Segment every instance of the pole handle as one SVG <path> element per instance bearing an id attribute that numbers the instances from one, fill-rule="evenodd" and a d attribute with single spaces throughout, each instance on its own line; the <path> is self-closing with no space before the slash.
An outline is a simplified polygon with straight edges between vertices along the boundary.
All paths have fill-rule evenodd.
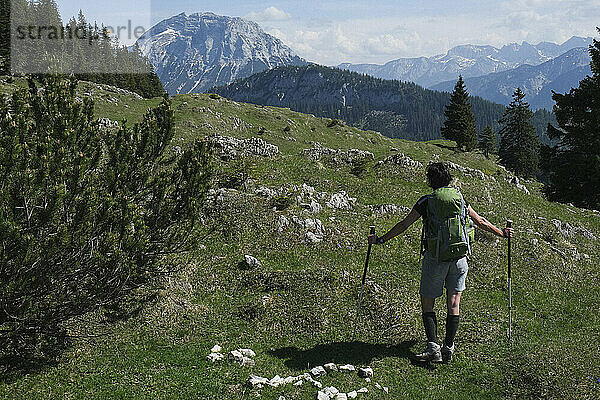
<path id="1" fill-rule="evenodd" d="M 510 220 L 507 220 L 507 228 L 512 228 L 512 222 L 514 221 Z"/>
<path id="2" fill-rule="evenodd" d="M 373 235 L 375 234 L 375 226 L 370 226 L 370 234 Z"/>

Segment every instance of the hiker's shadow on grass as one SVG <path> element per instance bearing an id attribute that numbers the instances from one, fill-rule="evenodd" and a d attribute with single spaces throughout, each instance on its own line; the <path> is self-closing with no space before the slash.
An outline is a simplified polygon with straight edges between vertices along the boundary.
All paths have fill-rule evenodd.
<path id="1" fill-rule="evenodd" d="M 312 348 L 305 350 L 301 350 L 295 347 L 288 347 L 272 350 L 271 354 L 278 358 L 287 360 L 284 363 L 288 368 L 296 370 L 304 370 L 310 367 L 322 365 L 326 363 L 347 364 L 352 364 L 358 366 L 362 366 L 369 365 L 373 359 L 378 359 L 392 357 L 409 359 L 413 365 L 431 370 L 436 367 L 429 363 L 423 363 L 415 360 L 414 354 L 411 349 L 418 341 L 410 340 L 395 345 L 366 343 L 357 341 L 349 342 L 336 342 L 324 344 L 320 344 Z"/>

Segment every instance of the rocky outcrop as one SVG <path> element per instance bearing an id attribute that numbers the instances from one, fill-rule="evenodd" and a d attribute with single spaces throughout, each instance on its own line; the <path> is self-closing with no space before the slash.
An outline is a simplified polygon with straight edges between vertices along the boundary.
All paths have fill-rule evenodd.
<path id="1" fill-rule="evenodd" d="M 271 144 L 260 138 L 254 137 L 247 139 L 240 140 L 232 137 L 215 135 L 208 138 L 215 145 L 215 152 L 223 159 L 228 160 L 245 156 L 253 156 L 272 157 L 279 154 L 279 148 L 275 145 Z"/>
<path id="2" fill-rule="evenodd" d="M 397 165 L 402 167 L 419 169 L 423 169 L 423 164 L 410 158 L 402 153 L 397 153 L 389 156 L 385 159 L 377 164 L 379 166 L 386 164 L 390 164 Z"/>
<path id="3" fill-rule="evenodd" d="M 335 162 L 351 163 L 356 160 L 360 160 L 365 159 L 374 161 L 374 156 L 371 152 L 358 149 L 351 149 L 347 151 L 339 149 L 334 149 L 323 147 L 320 143 L 312 142 L 311 143 L 313 147 L 302 151 L 302 155 L 313 161 L 317 161 L 325 158 L 329 158 Z"/>

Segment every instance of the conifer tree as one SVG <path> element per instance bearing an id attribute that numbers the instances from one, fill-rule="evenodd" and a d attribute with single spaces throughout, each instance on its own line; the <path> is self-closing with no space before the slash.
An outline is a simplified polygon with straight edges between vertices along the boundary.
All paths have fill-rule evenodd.
<path id="1" fill-rule="evenodd" d="M 487 125 L 482 133 L 481 138 L 479 145 L 480 148 L 483 152 L 485 156 L 489 158 L 489 154 L 497 154 L 497 140 L 496 135 L 491 126 Z"/>
<path id="2" fill-rule="evenodd" d="M 545 149 L 544 165 L 549 175 L 549 185 L 545 188 L 550 199 L 567 202 L 572 202 L 580 206 L 598 209 L 600 205 L 600 51 L 600 41 L 595 40 L 590 48 L 592 76 L 588 76 L 579 83 L 579 87 L 571 89 L 568 93 L 562 94 L 554 93 L 553 98 L 556 103 L 554 109 L 558 124 L 558 128 L 548 124 L 547 134 L 550 138 L 559 141 L 555 147 Z"/>
<path id="3" fill-rule="evenodd" d="M 517 88 L 513 95 L 513 99 L 507 108 L 503 116 L 499 122 L 502 127 L 499 133 L 501 137 L 500 149 L 499 151 L 500 163 L 519 176 L 526 177 L 532 177 L 537 173 L 539 161 L 539 140 L 530 121 L 533 115 L 528 103 L 524 101 L 525 95 L 520 88 Z"/>
<path id="4" fill-rule="evenodd" d="M 173 112 L 168 98 L 145 114 L 140 122 L 114 130 L 103 127 L 94 115 L 94 104 L 91 98 L 78 99 L 76 93 L 77 81 L 73 78 L 68 80 L 52 75 L 41 77 L 42 85 L 29 78 L 29 90 L 16 90 L 9 99 L 0 96 L 0 241 L 0 345 L 4 355 L 13 351 L 18 354 L 37 353 L 43 343 L 64 343 L 65 322 L 92 311 L 131 312 L 145 293 L 151 294 L 158 277 L 169 269 L 162 261 L 162 256 L 190 248 L 210 178 L 210 151 L 205 141 L 197 142 L 177 156 L 167 150 L 174 134 Z"/>
<path id="5" fill-rule="evenodd" d="M 455 141 L 459 149 L 470 151 L 476 147 L 477 143 L 477 134 L 475 124 L 475 118 L 469 100 L 469 96 L 461 75 L 458 80 L 451 95 L 450 104 L 446 106 L 445 114 L 446 120 L 441 129 L 441 133 L 444 138 Z"/>

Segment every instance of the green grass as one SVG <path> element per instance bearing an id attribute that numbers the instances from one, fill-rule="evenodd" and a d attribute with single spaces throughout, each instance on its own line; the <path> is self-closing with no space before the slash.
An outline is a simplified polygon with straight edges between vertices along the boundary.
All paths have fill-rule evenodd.
<path id="1" fill-rule="evenodd" d="M 253 399 L 260 393 L 263 399 L 314 399 L 317 389 L 308 384 L 255 390 L 243 385 L 250 373 L 266 377 L 296 375 L 329 361 L 372 367 L 376 373 L 371 385 L 352 374 L 331 374 L 320 380 L 345 392 L 367 386 L 371 392 L 358 398 L 372 399 L 571 398 L 595 398 L 600 390 L 600 318 L 597 313 L 600 302 L 599 254 L 596 242 L 580 236 L 562 238 L 550 221 L 555 218 L 589 230 L 600 238 L 600 219 L 597 213 L 547 201 L 539 196 L 539 183 L 525 182 L 533 194 L 527 195 L 505 181 L 506 173 L 480 154 L 456 153 L 448 141 L 422 143 L 387 139 L 374 132 L 363 132 L 351 127 L 328 127 L 330 121 L 276 108 L 240 104 L 202 94 L 173 97 L 176 120 L 175 146 L 184 146 L 206 135 L 215 134 L 245 138 L 257 136 L 279 147 L 281 155 L 269 159 L 250 157 L 245 161 L 254 184 L 276 189 L 306 183 L 330 194 L 344 190 L 358 202 L 351 212 L 326 208 L 314 217 L 293 204 L 281 211 L 273 211 L 271 202 L 239 189 L 214 216 L 215 231 L 195 251 L 170 261 L 183 267 L 179 275 L 168 278 L 157 302 L 135 317 L 112 325 L 98 324 L 96 315 L 72 327 L 100 336 L 76 339 L 56 362 L 26 373 L 6 371 L 0 383 L 0 398 L 28 400 L 54 398 L 85 399 Z M 358 336 L 353 342 L 352 338 L 369 224 L 381 234 L 401 219 L 402 215 L 374 216 L 369 206 L 392 203 L 409 207 L 428 190 L 423 171 L 370 164 L 361 176 L 352 175 L 351 165 L 309 161 L 301 153 L 315 141 L 334 149 L 356 148 L 373 152 L 376 162 L 394 153 L 392 147 L 425 165 L 435 156 L 494 175 L 496 181 L 485 181 L 455 173 L 464 195 L 478 212 L 500 227 L 510 217 L 517 231 L 513 251 L 513 344 L 507 344 L 508 309 L 506 269 L 506 242 L 479 231 L 462 302 L 456 361 L 449 365 L 424 366 L 411 363 L 411 356 L 425 346 L 418 295 L 420 222 L 388 244 L 373 249 Z M 96 89 L 96 115 L 116 120 L 138 121 L 147 108 L 157 104 L 159 99 L 141 100 Z M 324 242 L 308 245 L 297 227 L 278 234 L 274 228 L 279 215 L 321 219 L 327 231 Z M 205 357 L 217 342 L 227 351 L 247 346 L 257 352 L 255 367 L 243 368 L 227 361 L 211 363 Z M 255 255 L 263 264 L 258 270 L 242 270 L 237 266 L 245 254 Z M 217 161 L 218 176 L 233 174 L 239 164 Z M 567 253 L 573 246 L 590 259 L 565 259 L 550 246 Z M 444 305 L 438 300 L 439 332 L 444 334 Z M 389 387 L 389 395 L 376 389 L 373 382 Z M 89 91 L 88 83 L 82 83 L 81 92 Z"/>

